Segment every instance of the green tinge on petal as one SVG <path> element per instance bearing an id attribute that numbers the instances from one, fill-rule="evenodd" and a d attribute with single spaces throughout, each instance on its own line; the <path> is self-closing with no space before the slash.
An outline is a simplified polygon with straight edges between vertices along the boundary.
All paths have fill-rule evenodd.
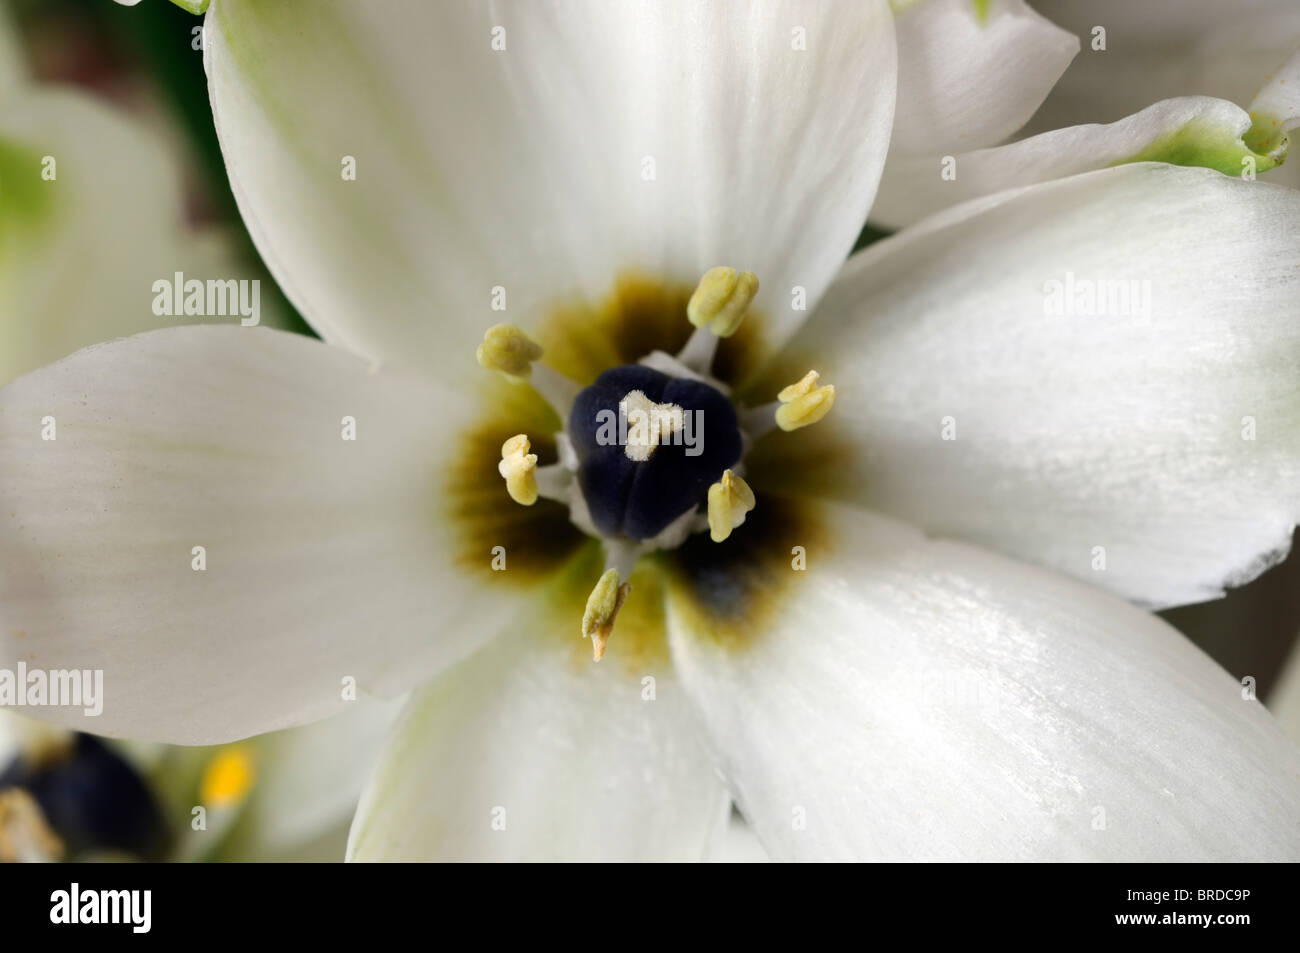
<path id="1" fill-rule="evenodd" d="M 42 156 L 34 150 L 0 138 L 0 208 L 3 212 L 3 221 L 27 224 L 46 215 L 53 202 L 52 190 L 42 178 Z"/>
<path id="2" fill-rule="evenodd" d="M 1243 159 L 1249 156 L 1255 160 L 1255 171 L 1267 171 L 1280 163 L 1281 155 L 1262 153 L 1248 146 L 1241 135 L 1220 124 L 1198 119 L 1187 123 L 1160 137 L 1132 156 L 1112 162 L 1111 166 L 1152 161 L 1184 166 L 1210 168 L 1227 175 L 1239 175 L 1243 169 Z"/>
<path id="3" fill-rule="evenodd" d="M 1246 145 L 1258 154 L 1264 155 L 1274 160 L 1275 164 L 1281 164 L 1287 155 L 1289 144 L 1289 137 L 1286 125 L 1282 120 L 1272 114 L 1253 112 L 1251 115 L 1252 125 L 1243 138 Z"/>
<path id="4" fill-rule="evenodd" d="M 20 229 L 29 236 L 51 218 L 55 202 L 55 182 L 42 179 L 43 157 L 39 152 L 5 139 L 0 139 L 0 239 Z"/>
<path id="5" fill-rule="evenodd" d="M 173 3 L 187 12 L 196 15 L 201 15 L 206 13 L 210 0 L 172 0 Z"/>

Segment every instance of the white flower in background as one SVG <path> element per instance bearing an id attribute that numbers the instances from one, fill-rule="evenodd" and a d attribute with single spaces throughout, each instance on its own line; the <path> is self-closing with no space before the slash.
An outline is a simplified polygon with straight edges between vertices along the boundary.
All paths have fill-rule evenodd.
<path id="1" fill-rule="evenodd" d="M 1254 177 L 1268 172 L 1269 181 L 1283 182 L 1281 175 L 1291 144 L 1290 131 L 1300 124 L 1300 8 L 1286 15 L 1294 24 L 1288 49 L 1254 62 L 1256 84 L 1247 109 L 1211 96 L 1184 96 L 1163 100 L 1111 124 L 1067 126 L 1001 146 L 959 152 L 949 156 L 904 155 L 892 150 L 880 186 L 880 198 L 871 210 L 871 221 L 885 228 L 902 228 L 953 205 L 996 192 L 1123 164 L 1147 161 L 1203 166 L 1231 176 Z M 1084 57 L 1108 55 L 1109 51 L 1084 53 Z"/>
<path id="2" fill-rule="evenodd" d="M 835 278 L 872 201 L 892 126 L 896 61 L 892 17 L 881 4 L 392 4 L 381 18 L 350 4 L 218 2 L 209 13 L 207 67 L 222 146 L 243 215 L 276 277 L 327 343 L 260 329 L 208 327 L 163 330 L 79 352 L 0 391 L 1 659 L 104 669 L 107 700 L 95 730 L 188 743 L 224 741 L 344 710 L 347 686 L 382 696 L 416 687 L 363 798 L 348 847 L 351 858 L 701 858 L 717 847 L 733 797 L 774 858 L 1297 858 L 1300 754 L 1241 687 L 1167 625 L 1119 597 L 1154 607 L 1212 598 L 1284 556 L 1300 512 L 1300 406 L 1295 399 L 1300 193 L 1203 171 L 1143 162 L 1007 192 L 954 208 L 861 253 Z M 687 342 L 686 301 L 701 274 L 734 262 L 762 281 L 737 332 L 707 361 L 715 340 L 698 332 L 680 360 L 729 382 L 746 434 L 740 481 L 719 481 L 714 527 L 628 566 L 629 541 L 588 536 L 602 506 L 631 526 L 677 495 L 686 513 L 705 503 L 672 480 L 618 508 L 614 482 L 641 465 L 587 455 L 575 479 L 558 451 L 592 437 L 565 405 L 580 385 L 617 366 L 621 386 Z M 1144 314 L 1045 314 L 1045 286 L 1070 272 L 1088 281 L 1150 282 Z M 768 433 L 778 391 L 812 367 L 836 387 L 833 411 L 814 427 Z M 595 584 L 609 567 L 632 582 L 599 666 L 578 631 L 586 607 L 600 636 L 620 590 Z M 483 360 L 538 387 L 494 381 L 472 358 L 490 325 L 529 327 L 543 355 L 512 330 L 489 335 Z M 809 383 L 782 396 L 785 423 L 797 423 L 827 396 Z M 721 295 L 694 313 L 699 323 L 736 318 Z M 727 395 L 708 395 L 708 427 L 727 422 Z M 44 414 L 60 419 L 58 441 L 39 441 Z M 688 399 L 643 393 L 639 401 L 690 407 Z M 679 460 L 663 445 L 646 462 Z"/>
<path id="3" fill-rule="evenodd" d="M 221 859 L 241 861 L 303 859 L 340 860 L 348 826 L 360 794 L 384 740 L 403 706 L 403 699 L 390 700 L 362 699 L 339 715 L 296 728 L 265 734 L 234 746 L 221 746 L 219 753 L 238 746 L 250 760 L 253 782 L 219 849 Z M 206 850 L 206 838 L 198 837 L 197 849 Z"/>
<path id="4" fill-rule="evenodd" d="M 1083 39 L 1083 48 L 1026 129 L 1031 134 L 1087 123 L 1112 123 L 1157 101 L 1187 96 L 1208 96 L 1245 106 L 1253 101 L 1270 74 L 1300 48 L 1300 6 L 1292 0 L 1241 0 L 1228 4 L 1212 0 L 1087 0 L 1032 0 L 1037 10 Z M 1268 181 L 1300 187 L 1300 162 L 1293 161 L 1269 174 Z M 1104 29 L 1105 50 L 1096 49 L 1098 27 Z"/>
<path id="5" fill-rule="evenodd" d="M 899 51 L 897 111 L 890 146 L 891 157 L 938 157 L 996 144 L 1017 131 L 1031 118 L 1080 50 L 1079 38 L 1033 12 L 1022 0 L 890 0 L 895 13 Z"/>
<path id="6" fill-rule="evenodd" d="M 202 319 L 182 316 L 159 317 L 152 309 L 154 280 L 173 278 L 174 274 L 251 280 L 259 272 L 237 256 L 231 235 L 216 227 L 194 228 L 186 220 L 180 161 L 161 136 L 141 122 L 75 88 L 32 82 L 4 16 L 0 16 L 0 255 L 0 383 L 92 344 L 143 331 Z M 282 321 L 267 306 L 263 321 L 273 325 Z"/>
<path id="7" fill-rule="evenodd" d="M 952 179 L 941 179 L 939 162 L 930 158 L 891 159 L 882 178 L 881 199 L 872 211 L 872 222 L 891 228 L 903 227 L 953 205 L 1003 190 L 1130 163 L 1152 161 L 1209 168 L 1248 179 L 1282 168 L 1290 149 L 1290 131 L 1300 124 L 1300 98 L 1288 95 L 1300 88 L 1300 54 L 1298 50 L 1252 103 L 1250 113 L 1227 101 L 1204 97 L 1184 97 L 1162 101 L 1113 124 L 1076 126 L 1045 133 L 1004 146 L 987 148 L 951 157 Z M 1253 115 L 1267 118 L 1253 124 Z"/>
<path id="8" fill-rule="evenodd" d="M 40 845 L 45 852 L 22 859 L 87 860 L 109 851 L 139 859 L 187 861 L 200 860 L 338 860 L 342 855 L 352 814 L 377 750 L 400 709 L 402 700 L 381 702 L 367 698 L 343 714 L 308 725 L 216 747 L 188 747 L 116 740 L 104 742 L 0 709 L 0 860 L 15 859 L 17 845 Z M 23 810 L 6 810 L 6 804 L 19 804 Z"/>
<path id="9" fill-rule="evenodd" d="M 5 12 L 0 9 L 0 341 L 0 384 L 90 345 L 135 333 L 203 319 L 181 315 L 160 317 L 153 312 L 153 282 L 180 273 L 193 277 L 252 281 L 261 273 L 237 254 L 231 234 L 217 227 L 187 224 L 180 160 L 157 130 L 79 90 L 32 81 Z M 360 791 L 368 759 L 395 713 L 390 706 L 373 703 L 310 727 L 266 736 L 249 748 L 258 781 L 234 828 L 242 857 L 289 852 L 325 827 L 347 819 Z M 150 746 L 117 746 L 157 790 L 179 789 L 166 813 L 175 831 L 187 829 L 198 780 L 211 751 L 198 761 Z M 20 716 L 0 710 L 0 779 L 17 758 L 51 746 L 51 732 L 35 730 Z M 284 317 L 269 295 L 261 300 L 260 321 L 269 326 L 283 325 Z M 195 850 L 209 851 L 219 837 L 196 838 Z M 212 317 L 212 321 L 239 323 L 241 317 Z M 82 773 L 77 794 L 86 791 L 88 774 Z M 96 730 L 90 718 L 82 727 Z"/>

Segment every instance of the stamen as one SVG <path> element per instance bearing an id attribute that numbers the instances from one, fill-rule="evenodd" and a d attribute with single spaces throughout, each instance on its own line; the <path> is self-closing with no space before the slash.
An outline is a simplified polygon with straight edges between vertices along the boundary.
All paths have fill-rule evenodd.
<path id="1" fill-rule="evenodd" d="M 756 499 L 749 485 L 729 469 L 722 474 L 721 481 L 713 484 L 708 490 L 708 517 L 711 539 L 718 543 L 725 541 L 734 529 L 743 524 L 747 513 L 755 508 Z"/>
<path id="2" fill-rule="evenodd" d="M 712 365 L 719 339 L 732 336 L 742 323 L 746 311 L 758 291 L 759 281 L 752 272 L 739 272 L 733 268 L 720 266 L 708 270 L 701 279 L 687 306 L 688 321 L 697 329 L 677 356 L 678 361 L 693 371 L 706 373 Z"/>
<path id="3" fill-rule="evenodd" d="M 747 309 L 757 292 L 759 284 L 756 276 L 751 272 L 740 272 L 730 267 L 715 267 L 705 273 L 687 305 L 687 315 L 692 325 L 698 328 L 708 328 L 711 333 L 720 338 L 730 337 L 739 327 Z"/>
<path id="4" fill-rule="evenodd" d="M 34 798 L 25 789 L 15 787 L 0 791 L 0 862 L 57 862 L 64 853 L 64 844 L 50 827 L 41 808 Z"/>
<path id="5" fill-rule="evenodd" d="M 744 410 L 741 414 L 741 426 L 750 443 L 764 436 L 777 427 L 785 431 L 792 431 L 818 422 L 829 412 L 834 403 L 835 389 L 833 385 L 816 386 L 819 376 L 816 371 L 810 371 L 801 380 L 781 390 L 777 401 Z"/>
<path id="6" fill-rule="evenodd" d="M 534 389 L 555 411 L 561 420 L 566 420 L 577 396 L 582 391 L 582 385 L 545 365 L 538 363 L 533 366 L 531 378 L 528 382 Z"/>
<path id="7" fill-rule="evenodd" d="M 234 746 L 221 751 L 206 765 L 200 786 L 200 801 L 209 808 L 220 809 L 232 807 L 242 802 L 254 784 L 254 770 L 252 758 L 243 746 Z"/>
<path id="8" fill-rule="evenodd" d="M 571 491 L 574 478 L 574 473 L 561 463 L 555 463 L 536 468 L 533 474 L 539 497 L 567 504 L 571 501 Z"/>
<path id="9" fill-rule="evenodd" d="M 610 567 L 603 573 L 587 600 L 581 625 L 582 635 L 592 639 L 594 661 L 601 660 L 618 614 L 632 588 L 625 582 L 620 584 L 619 570 Z"/>
<path id="10" fill-rule="evenodd" d="M 785 388 L 778 395 L 778 400 L 782 405 L 775 413 L 775 423 L 783 430 L 789 432 L 817 423 L 828 414 L 834 404 L 835 390 L 833 385 L 818 385 L 819 375 L 815 370 L 811 370 L 800 381 Z"/>
<path id="11" fill-rule="evenodd" d="M 711 368 L 720 339 L 706 328 L 698 328 L 693 333 L 681 350 L 674 359 L 694 374 L 705 375 Z"/>
<path id="12" fill-rule="evenodd" d="M 531 374 L 532 363 L 542 356 L 544 350 L 520 328 L 507 324 L 500 324 L 490 327 L 485 333 L 483 343 L 477 348 L 476 357 L 482 367 L 497 371 L 516 381 L 527 380 Z"/>
<path id="13" fill-rule="evenodd" d="M 529 453 L 530 443 L 526 434 L 518 434 L 505 441 L 501 450 L 502 459 L 498 465 L 498 470 L 506 482 L 507 490 L 512 500 L 522 505 L 532 506 L 540 495 L 535 471 L 537 467 L 537 455 Z"/>
<path id="14" fill-rule="evenodd" d="M 782 403 L 788 403 L 811 392 L 816 386 L 820 378 L 818 372 L 811 369 L 805 376 L 798 381 L 782 389 L 778 394 L 778 400 Z"/>
<path id="15" fill-rule="evenodd" d="M 580 385 L 543 364 L 536 363 L 543 354 L 543 349 L 520 328 L 506 324 L 499 324 L 489 328 L 485 333 L 483 343 L 477 348 L 476 357 L 482 367 L 499 372 L 514 383 L 528 382 L 552 407 L 565 420 L 575 398 L 581 389 Z"/>

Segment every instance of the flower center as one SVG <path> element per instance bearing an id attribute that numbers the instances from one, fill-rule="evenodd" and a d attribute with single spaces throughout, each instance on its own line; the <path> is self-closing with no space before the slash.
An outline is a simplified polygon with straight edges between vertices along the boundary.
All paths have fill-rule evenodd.
<path id="1" fill-rule="evenodd" d="M 742 458 L 742 438 L 737 413 L 723 392 L 705 382 L 673 376 L 643 365 L 625 365 L 608 370 L 579 394 L 568 417 L 568 434 L 578 458 L 577 479 L 594 527 L 601 536 L 643 541 L 657 537 L 675 521 L 706 503 L 709 487 Z"/>
<path id="2" fill-rule="evenodd" d="M 677 548 L 693 535 L 707 530 L 715 543 L 726 541 L 758 503 L 744 476 L 744 458 L 753 443 L 776 429 L 792 431 L 816 422 L 830 412 L 835 388 L 819 384 L 815 370 L 779 392 L 775 401 L 755 407 L 740 407 L 732 402 L 729 388 L 710 374 L 720 339 L 736 334 L 759 287 L 754 274 L 716 267 L 705 274 L 684 309 L 695 331 L 675 355 L 653 349 L 634 364 L 621 364 L 607 369 L 585 388 L 543 363 L 543 349 L 518 327 L 500 324 L 488 330 L 477 354 L 480 364 L 517 383 L 528 382 L 555 410 L 566 428 L 554 436 L 558 461 L 540 467 L 528 434 L 518 433 L 502 443 L 499 470 L 511 500 L 528 507 L 545 498 L 567 504 L 573 525 L 603 543 L 606 567 L 588 599 L 580 630 L 593 641 L 593 656 L 599 660 L 630 588 L 625 581 L 641 555 Z"/>

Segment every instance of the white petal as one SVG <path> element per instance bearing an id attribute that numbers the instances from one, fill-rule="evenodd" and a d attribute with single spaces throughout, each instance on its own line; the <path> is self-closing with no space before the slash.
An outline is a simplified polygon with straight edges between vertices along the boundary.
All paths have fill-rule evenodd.
<path id="1" fill-rule="evenodd" d="M 797 592 L 747 644 L 727 648 L 686 621 L 696 616 L 670 594 L 669 621 L 675 661 L 684 686 L 703 716 L 729 786 L 767 849 L 776 859 L 965 860 L 1300 859 L 1300 753 L 1257 702 L 1243 700 L 1241 687 L 1166 623 L 1096 589 L 959 544 L 931 541 L 913 530 L 853 508 L 833 507 L 824 516 L 835 532 L 829 547 L 811 550 Z"/>
<path id="2" fill-rule="evenodd" d="M 224 741 L 308 721 L 341 710 L 346 676 L 363 692 L 394 695 L 476 647 L 523 594 L 481 590 L 465 574 L 441 495 L 454 434 L 470 397 L 368 368 L 361 360 L 304 337 L 255 328 L 191 327 L 153 332 L 89 349 L 14 382 L 0 392 L 0 665 L 103 670 L 103 712 L 83 718 L 81 708 L 30 708 L 30 715 L 104 734 L 191 744 Z M 356 418 L 356 441 L 342 440 L 344 416 Z M 198 546 L 205 547 L 205 570 L 193 569 Z"/>
<path id="3" fill-rule="evenodd" d="M 915 0 L 906 4 L 896 16 L 899 58 L 898 100 L 892 147 L 894 153 L 937 156 L 994 144 L 1017 130 L 1030 118 L 1079 50 L 1079 40 L 1037 14 L 1021 0 L 991 0 L 983 17 L 972 0 Z"/>
<path id="4" fill-rule="evenodd" d="M 892 121 L 895 74 L 892 20 L 883 2 L 702 5 L 684 0 L 627 2 L 405 2 L 378 9 L 340 2 L 250 3 L 224 0 L 209 13 L 207 66 L 214 110 L 233 187 L 253 237 L 288 295 L 325 338 L 372 357 L 446 371 L 447 354 L 471 354 L 485 327 L 504 319 L 527 325 L 575 295 L 595 301 L 611 291 L 617 274 L 635 270 L 693 285 L 706 268 L 726 263 L 755 271 L 763 282 L 756 308 L 766 313 L 774 342 L 805 315 L 790 308 L 794 285 L 818 298 L 853 243 L 875 191 Z M 505 289 L 508 315 L 491 309 L 494 287 Z M 347 156 L 356 159 L 355 182 L 342 179 Z"/>
<path id="5" fill-rule="evenodd" d="M 578 619 L 561 616 L 501 638 L 415 694 L 383 752 L 381 763 L 362 798 L 349 841 L 349 858 L 356 861 L 499 860 L 699 860 L 726 825 L 731 803 L 699 742 L 666 654 L 629 664 L 616 627 L 606 658 L 597 665 L 578 633 Z M 647 700 L 647 685 L 653 685 L 654 700 Z"/>
<path id="6" fill-rule="evenodd" d="M 0 321 L 0 383 L 70 354 L 79 348 L 141 331 L 204 320 L 203 316 L 158 316 L 153 309 L 153 282 L 172 279 L 176 273 L 202 280 L 258 280 L 262 272 L 235 258 L 228 236 L 211 230 L 193 231 L 186 226 L 179 165 L 169 147 L 135 121 L 77 92 L 23 87 L 8 96 L 0 118 L 0 176 L 5 182 L 5 196 L 0 201 Z M 259 295 L 259 321 L 273 326 L 271 295 Z M 244 318 L 232 308 L 232 316 L 212 316 L 213 321 L 239 324 Z"/>
<path id="7" fill-rule="evenodd" d="M 854 259 L 798 342 L 802 353 L 842 389 L 834 412 L 849 463 L 830 475 L 836 492 L 940 534 L 960 537 L 1069 573 L 1156 608 L 1206 600 L 1250 579 L 1285 556 L 1300 513 L 1300 410 L 1294 375 L 1300 352 L 1300 195 L 1292 190 L 1226 177 L 1215 172 L 1144 163 L 1079 176 L 961 205 L 873 247 Z M 1127 301 L 1101 295 L 1089 315 L 1080 296 L 1088 283 L 1094 291 L 1128 291 Z"/>
<path id="8" fill-rule="evenodd" d="M 1300 49 L 1297 49 L 1275 72 L 1270 75 L 1262 88 L 1250 105 L 1251 115 L 1267 116 L 1282 129 L 1289 131 L 1300 125 Z"/>
<path id="9" fill-rule="evenodd" d="M 1163 101 L 1113 124 L 1076 126 L 1046 133 L 1003 146 L 947 157 L 890 156 L 878 199 L 871 212 L 872 221 L 889 228 L 901 228 L 948 207 L 984 195 L 1134 161 L 1165 161 L 1180 165 L 1202 165 L 1229 175 L 1272 168 L 1272 160 L 1249 149 L 1242 137 L 1251 129 L 1251 118 L 1239 107 L 1226 101 L 1204 97 L 1188 97 Z"/>

